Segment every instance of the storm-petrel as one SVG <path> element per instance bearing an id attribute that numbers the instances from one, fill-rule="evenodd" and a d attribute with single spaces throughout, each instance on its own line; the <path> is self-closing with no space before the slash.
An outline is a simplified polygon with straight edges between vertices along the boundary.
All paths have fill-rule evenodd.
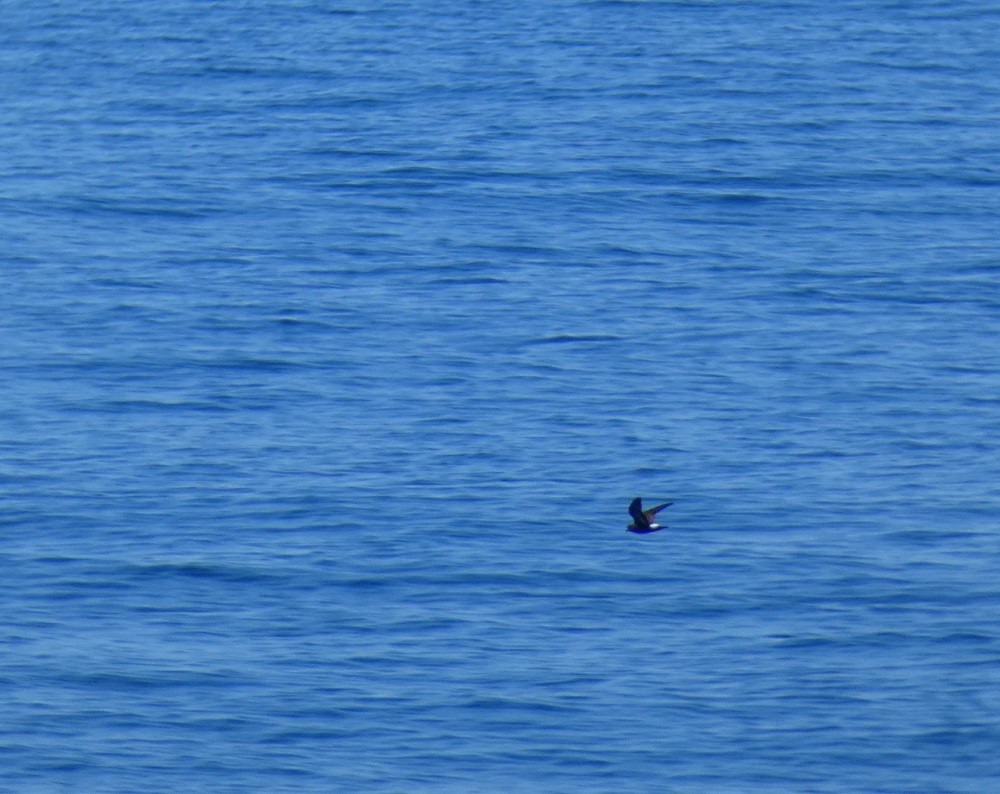
<path id="1" fill-rule="evenodd" d="M 671 505 L 672 502 L 664 503 L 650 509 L 643 511 L 641 501 L 641 497 L 636 497 L 629 506 L 628 511 L 633 519 L 633 523 L 627 526 L 628 531 L 641 534 L 653 532 L 663 528 L 660 524 L 655 523 L 651 523 L 651 521 L 659 511 Z"/>

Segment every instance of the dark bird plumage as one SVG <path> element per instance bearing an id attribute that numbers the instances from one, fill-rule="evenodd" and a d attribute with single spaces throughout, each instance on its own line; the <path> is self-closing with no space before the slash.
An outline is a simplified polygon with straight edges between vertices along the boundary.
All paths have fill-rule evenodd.
<path id="1" fill-rule="evenodd" d="M 673 502 L 667 502 L 644 511 L 642 508 L 641 497 L 636 497 L 629 505 L 628 511 L 633 519 L 633 523 L 627 526 L 627 530 L 637 533 L 647 533 L 656 531 L 663 528 L 660 524 L 652 523 L 652 520 L 659 511 L 671 505 Z"/>

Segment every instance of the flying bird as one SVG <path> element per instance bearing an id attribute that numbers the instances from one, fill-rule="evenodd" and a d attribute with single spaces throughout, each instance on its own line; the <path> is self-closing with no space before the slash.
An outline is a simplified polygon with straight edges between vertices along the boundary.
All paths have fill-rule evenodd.
<path id="1" fill-rule="evenodd" d="M 651 522 L 659 511 L 671 505 L 673 502 L 667 502 L 643 511 L 642 506 L 641 497 L 636 497 L 629 506 L 628 511 L 633 519 L 633 523 L 627 526 L 628 531 L 642 534 L 654 532 L 664 527 L 659 524 Z"/>

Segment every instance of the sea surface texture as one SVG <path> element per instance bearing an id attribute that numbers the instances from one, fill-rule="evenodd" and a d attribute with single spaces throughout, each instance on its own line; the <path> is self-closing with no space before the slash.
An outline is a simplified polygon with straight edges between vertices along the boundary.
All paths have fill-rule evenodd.
<path id="1" fill-rule="evenodd" d="M 35 0 L 4 4 L 0 41 L 0 361 L 0 791 L 7 792 L 792 792 L 987 792 L 1000 785 L 1000 15 L 996 2 L 610 1 Z M 626 505 L 673 500 L 656 534 L 628 534 Z"/>

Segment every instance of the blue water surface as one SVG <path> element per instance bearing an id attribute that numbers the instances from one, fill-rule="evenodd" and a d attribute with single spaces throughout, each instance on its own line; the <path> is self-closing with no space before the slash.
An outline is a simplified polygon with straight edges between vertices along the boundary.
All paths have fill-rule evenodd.
<path id="1" fill-rule="evenodd" d="M 258 791 L 990 791 L 1000 779 L 1000 343 L 1000 153 L 1000 10 L 984 0 L 858 3 L 587 0 L 411 2 L 42 0 L 5 6 L 0 35 L 0 343 L 4 396 L 0 406 L 0 789 L 13 792 Z M 629 535 L 625 507 L 633 497 L 674 501 L 658 534 Z"/>

